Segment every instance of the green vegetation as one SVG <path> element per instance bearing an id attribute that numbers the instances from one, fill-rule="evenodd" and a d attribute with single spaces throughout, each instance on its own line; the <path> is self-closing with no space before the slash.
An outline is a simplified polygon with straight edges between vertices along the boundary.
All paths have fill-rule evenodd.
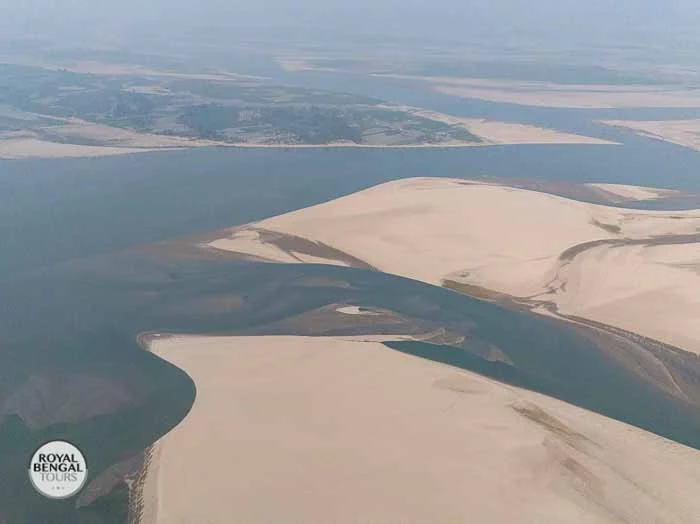
<path id="1" fill-rule="evenodd" d="M 384 105 L 378 99 L 350 94 L 268 84 L 258 81 L 213 76 L 209 79 L 165 76 L 105 76 L 0 64 L 0 131 L 31 131 L 46 140 L 71 143 L 92 144 L 90 136 L 62 136 L 59 127 L 71 118 L 141 132 L 233 143 L 292 145 L 320 145 L 338 143 L 386 145 L 438 144 L 452 142 L 478 142 L 478 138 L 461 127 L 435 121 Z M 4 106 L 12 111 L 1 111 Z"/>
<path id="2" fill-rule="evenodd" d="M 474 142 L 479 139 L 462 128 L 411 115 L 401 111 L 362 106 L 358 107 L 345 107 L 318 105 L 282 105 L 258 106 L 207 104 L 187 107 L 178 117 L 177 122 L 189 129 L 194 136 L 232 142 L 252 142 L 270 144 L 325 144 L 339 142 L 347 142 L 357 144 L 395 144 L 430 143 L 435 144 L 455 140 Z"/>

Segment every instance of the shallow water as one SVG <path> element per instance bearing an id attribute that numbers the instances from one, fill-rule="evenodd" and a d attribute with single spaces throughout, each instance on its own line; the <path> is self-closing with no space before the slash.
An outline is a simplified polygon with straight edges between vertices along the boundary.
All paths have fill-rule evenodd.
<path id="1" fill-rule="evenodd" d="M 570 131 L 588 130 L 625 141 L 623 146 L 508 146 L 462 149 L 379 150 L 347 149 L 290 150 L 208 149 L 92 159 L 0 161 L 0 407 L 9 404 L 45 418 L 35 402 L 70 402 L 75 415 L 91 408 L 91 415 L 62 421 L 45 420 L 46 426 L 31 427 L 14 415 L 0 420 L 0 467 L 6 475 L 0 486 L 0 516 L 11 522 L 119 522 L 125 504 L 123 488 L 80 510 L 70 501 L 52 504 L 36 496 L 27 483 L 25 460 L 42 441 L 59 437 L 74 441 L 87 453 L 92 479 L 109 467 L 139 453 L 184 417 L 195 395 L 193 384 L 184 373 L 139 348 L 134 336 L 148 330 L 207 333 L 263 330 L 271 323 L 336 301 L 385 308 L 469 335 L 467 346 L 493 342 L 516 364 L 512 367 L 485 361 L 466 349 L 411 343 L 391 344 L 397 350 L 469 369 L 556 396 L 700 448 L 700 416 L 696 408 L 668 398 L 659 389 L 638 380 L 594 342 L 553 321 L 505 309 L 424 284 L 377 273 L 342 268 L 245 264 L 193 258 L 162 251 L 133 251 L 85 260 L 79 259 L 264 218 L 347 194 L 388 180 L 416 176 L 526 178 L 588 182 L 616 182 L 700 191 L 700 153 L 591 124 L 594 113 L 489 104 L 407 92 L 401 86 L 388 86 L 382 93 L 390 99 L 470 116 L 517 119 Z M 200 299 L 224 292 L 245 296 L 244 308 L 236 311 L 200 311 Z M 326 275 L 351 283 L 349 288 L 296 285 L 300 277 Z M 106 391 L 129 391 L 126 403 L 118 397 Z M 376 90 L 376 84 L 355 85 L 354 90 Z M 93 386 L 82 385 L 75 377 L 91 377 Z M 49 393 L 66 390 L 65 397 L 52 399 Z"/>
<path id="2" fill-rule="evenodd" d="M 69 502 L 57 504 L 40 498 L 28 487 L 25 459 L 46 439 L 64 438 L 80 446 L 87 458 L 92 478 L 139 453 L 183 418 L 194 400 L 195 387 L 184 373 L 141 349 L 135 342 L 136 335 L 146 331 L 188 333 L 265 333 L 282 321 L 330 304 L 345 303 L 390 310 L 412 321 L 442 327 L 467 339 L 458 347 L 411 343 L 388 343 L 399 351 L 469 369 L 506 382 L 539 391 L 628 422 L 700 449 L 700 408 L 673 397 L 620 364 L 601 340 L 590 338 L 560 322 L 529 313 L 511 310 L 420 282 L 366 270 L 314 265 L 287 265 L 232 262 L 225 258 L 199 258 L 155 249 L 112 255 L 60 266 L 0 286 L 2 312 L 0 328 L 5 335 L 0 360 L 0 394 L 6 400 L 29 386 L 35 389 L 23 401 L 14 401 L 16 416 L 5 417 L 0 429 L 0 463 L 6 475 L 0 490 L 2 515 L 14 522 L 116 522 L 117 502 L 78 509 Z M 241 296 L 244 302 L 233 310 L 211 305 L 206 298 Z M 511 364 L 491 362 L 479 356 L 484 347 L 496 347 Z M 109 392 L 116 390 L 130 393 L 127 403 L 117 403 Z M 359 328 L 329 328 L 328 334 L 357 333 Z M 307 285 L 309 277 L 326 277 L 328 284 Z M 56 408 L 62 408 L 65 421 L 50 420 Z M 79 415 L 91 406 L 92 416 Z M 689 368 L 688 373 L 700 374 L 700 369 Z M 77 377 L 92 384 L 88 389 Z M 119 488 L 109 496 L 118 498 Z M 34 420 L 32 427 L 22 420 Z"/>

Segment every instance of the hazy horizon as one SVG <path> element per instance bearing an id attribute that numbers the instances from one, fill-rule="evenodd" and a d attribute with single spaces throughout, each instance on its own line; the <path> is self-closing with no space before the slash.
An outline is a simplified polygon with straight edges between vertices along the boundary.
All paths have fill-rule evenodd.
<path id="1" fill-rule="evenodd" d="M 196 2 L 155 0 L 146 4 L 131 0 L 116 3 L 105 0 L 28 0 L 21 2 L 0 0 L 0 29 L 14 37 L 55 35 L 92 36 L 97 32 L 148 32 L 168 34 L 184 30 L 201 30 L 207 27 L 251 28 L 308 31 L 337 31 L 339 35 L 366 35 L 467 40 L 476 36 L 498 39 L 514 36 L 540 40 L 562 41 L 562 45 L 576 42 L 601 43 L 616 39 L 649 45 L 649 38 L 659 38 L 658 45 L 684 47 L 700 19 L 700 3 L 689 0 L 593 0 L 585 3 L 572 0 L 547 0 L 534 3 L 526 0 L 433 0 L 361 0 L 353 2 L 306 0 L 292 2 L 277 0 L 245 1 L 203 0 Z"/>

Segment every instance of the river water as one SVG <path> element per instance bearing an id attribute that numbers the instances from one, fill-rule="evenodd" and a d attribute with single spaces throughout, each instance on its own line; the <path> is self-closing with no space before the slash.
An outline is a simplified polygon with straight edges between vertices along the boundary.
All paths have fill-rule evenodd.
<path id="1" fill-rule="evenodd" d="M 621 146 L 508 146 L 456 149 L 309 149 L 299 150 L 207 149 L 91 159 L 0 161 L 0 407 L 0 467 L 6 473 L 0 492 L 0 516 L 12 522 L 121 522 L 126 501 L 123 487 L 81 509 L 72 501 L 48 503 L 29 489 L 24 460 L 41 441 L 63 437 L 78 443 L 87 456 L 92 478 L 139 453 L 186 415 L 196 392 L 187 375 L 140 349 L 134 337 L 144 330 L 192 332 L 237 332 L 338 301 L 387 308 L 418 319 L 445 324 L 482 342 L 495 344 L 517 364 L 513 369 L 491 364 L 449 347 L 402 344 L 394 349 L 461 366 L 559 397 L 700 448 L 700 413 L 639 381 L 605 354 L 599 345 L 550 320 L 508 310 L 413 281 L 364 271 L 318 266 L 273 266 L 180 258 L 165 252 L 148 255 L 137 249 L 118 255 L 113 252 L 256 220 L 320 202 L 389 180 L 417 176 L 525 178 L 636 184 L 700 191 L 700 153 L 594 124 L 595 119 L 697 116 L 698 111 L 587 111 L 532 108 L 457 99 L 407 87 L 392 81 L 333 75 L 280 75 L 277 80 L 315 87 L 338 88 L 464 116 L 520 121 L 617 140 Z M 205 314 L 179 306 L 226 291 L 247 297 L 246 307 L 236 315 L 224 312 Z M 299 277 L 329 275 L 350 283 L 350 288 L 294 286 Z"/>

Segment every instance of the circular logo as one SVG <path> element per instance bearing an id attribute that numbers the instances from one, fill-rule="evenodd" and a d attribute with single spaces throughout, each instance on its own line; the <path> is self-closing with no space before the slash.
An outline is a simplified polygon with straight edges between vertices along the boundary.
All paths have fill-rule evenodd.
<path id="1" fill-rule="evenodd" d="M 52 441 L 41 446 L 33 455 L 29 467 L 29 477 L 33 486 L 40 494 L 52 499 L 63 499 L 71 497 L 80 491 L 87 478 L 87 466 L 85 458 L 79 449 L 70 443 L 63 441 Z"/>

